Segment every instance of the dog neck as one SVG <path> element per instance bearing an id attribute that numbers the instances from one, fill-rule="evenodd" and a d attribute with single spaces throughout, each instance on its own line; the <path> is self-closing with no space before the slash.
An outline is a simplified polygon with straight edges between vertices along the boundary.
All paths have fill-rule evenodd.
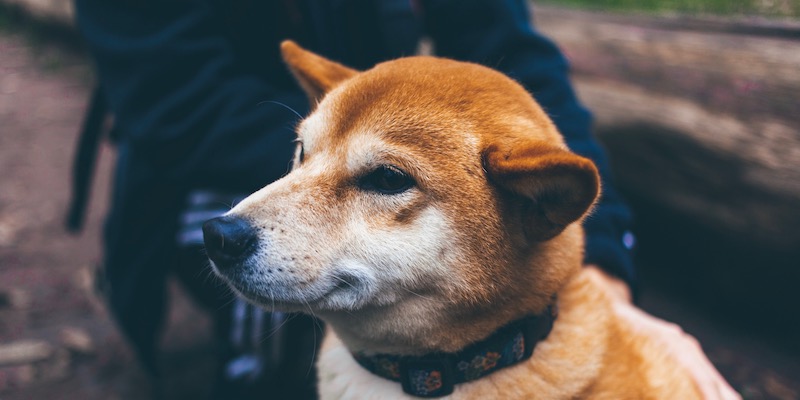
<path id="1" fill-rule="evenodd" d="M 382 354 L 371 355 L 359 353 L 353 354 L 354 359 L 363 367 L 375 375 L 401 383 L 404 392 L 417 397 L 439 397 L 452 394 L 455 385 L 479 379 L 499 370 L 522 362 L 530 358 L 537 344 L 549 335 L 557 315 L 557 303 L 555 298 L 544 312 L 538 315 L 531 315 L 502 327 L 483 340 L 472 344 L 455 353 L 431 353 L 417 357 Z"/>
<path id="2" fill-rule="evenodd" d="M 462 309 L 454 308 L 443 299 L 432 297 L 418 297 L 414 296 L 405 300 L 401 307 L 394 306 L 364 308 L 352 313 L 320 313 L 320 317 L 336 331 L 337 335 L 353 353 L 366 354 L 390 354 L 400 356 L 419 356 L 431 353 L 453 353 L 488 337 L 494 332 L 511 322 L 532 315 L 541 314 L 551 300 L 545 300 L 541 307 L 521 307 L 517 304 L 494 303 L 490 306 Z"/>
<path id="3" fill-rule="evenodd" d="M 522 393 L 514 392 L 517 398 L 576 398 L 597 375 L 602 365 L 602 358 L 606 351 L 609 331 L 608 299 L 585 271 L 579 270 L 579 274 L 573 277 L 567 285 L 558 291 L 558 317 L 549 336 L 544 340 L 538 343 L 531 358 L 510 368 L 506 368 L 468 384 L 456 385 L 454 395 L 463 394 L 469 389 L 471 395 L 465 398 L 497 398 L 497 389 L 507 387 L 510 381 L 527 382 L 521 387 L 514 386 L 514 390 Z M 376 377 L 356 362 L 352 356 L 353 348 L 340 337 L 336 326 L 330 326 L 322 348 L 318 366 L 320 373 L 320 388 L 323 393 L 350 393 L 354 395 L 341 397 L 354 399 L 361 398 L 367 389 L 375 389 L 377 381 L 367 377 Z M 379 385 L 383 398 L 408 398 L 401 390 L 401 385 L 390 381 L 378 379 L 388 383 Z M 573 353 L 581 356 L 568 356 Z M 402 395 L 390 395 L 398 392 Z"/>

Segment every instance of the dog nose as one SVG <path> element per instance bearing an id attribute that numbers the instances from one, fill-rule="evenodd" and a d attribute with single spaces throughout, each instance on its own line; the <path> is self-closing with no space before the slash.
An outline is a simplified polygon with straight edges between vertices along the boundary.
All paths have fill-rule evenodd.
<path id="1" fill-rule="evenodd" d="M 256 231 L 247 221 L 242 218 L 229 216 L 223 216 L 206 221 L 203 226 L 204 241 L 208 256 L 220 269 L 227 268 L 244 259 L 251 253 L 257 241 Z"/>

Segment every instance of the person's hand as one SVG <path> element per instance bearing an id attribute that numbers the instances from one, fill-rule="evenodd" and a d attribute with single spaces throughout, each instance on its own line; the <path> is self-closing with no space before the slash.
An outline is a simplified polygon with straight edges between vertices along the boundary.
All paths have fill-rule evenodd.
<path id="1" fill-rule="evenodd" d="M 703 397 L 708 400 L 734 400 L 742 398 L 725 380 L 705 355 L 698 341 L 692 336 L 684 332 L 678 325 L 661 320 L 648 314 L 631 304 L 631 293 L 626 283 L 606 273 L 596 266 L 587 266 L 603 285 L 613 301 L 613 310 L 618 317 L 624 319 L 635 329 L 657 341 L 668 349 L 673 358 L 686 368 L 693 377 Z"/>

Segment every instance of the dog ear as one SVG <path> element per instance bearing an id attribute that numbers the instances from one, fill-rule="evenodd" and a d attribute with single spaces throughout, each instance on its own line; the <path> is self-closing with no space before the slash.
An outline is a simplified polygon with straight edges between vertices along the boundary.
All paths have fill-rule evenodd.
<path id="1" fill-rule="evenodd" d="M 312 104 L 319 102 L 323 96 L 343 81 L 357 74 L 357 71 L 325 58 L 302 48 L 291 40 L 286 40 L 281 43 L 281 51 L 283 59 L 298 82 L 308 96 Z"/>
<path id="2" fill-rule="evenodd" d="M 600 189 L 600 178 L 596 167 L 590 160 L 549 144 L 538 142 L 519 142 L 512 146 L 490 145 L 483 155 L 484 166 L 491 180 L 498 186 L 523 198 L 522 216 L 526 238 L 533 241 L 544 241 L 553 238 L 570 224 L 582 218 L 590 209 L 599 195 Z"/>

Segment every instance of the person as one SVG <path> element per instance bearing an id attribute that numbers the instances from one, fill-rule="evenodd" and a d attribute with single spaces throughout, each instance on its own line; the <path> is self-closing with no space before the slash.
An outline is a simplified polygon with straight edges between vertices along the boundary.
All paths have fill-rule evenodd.
<path id="1" fill-rule="evenodd" d="M 603 179 L 603 197 L 586 223 L 586 261 L 621 302 L 628 305 L 637 285 L 632 259 L 631 212 L 615 189 L 605 154 L 591 134 L 591 114 L 579 103 L 568 79 L 568 63 L 555 45 L 534 29 L 525 0 L 326 0 L 234 1 L 212 0 L 119 0 L 75 0 L 77 23 L 94 59 L 103 102 L 113 115 L 117 157 L 110 211 L 105 225 L 103 262 L 110 309 L 147 370 L 158 375 L 157 349 L 166 303 L 165 282 L 170 270 L 178 275 L 196 299 L 214 313 L 215 330 L 220 346 L 218 397 L 243 398 L 246 394 L 232 395 L 236 389 L 249 390 L 259 381 L 268 383 L 258 387 L 277 396 L 313 398 L 313 374 L 307 374 L 319 327 L 307 318 L 264 313 L 232 298 L 226 289 L 203 276 L 207 263 L 199 245 L 199 224 L 223 212 L 238 199 L 285 175 L 293 152 L 294 126 L 310 109 L 305 96 L 284 67 L 279 56 L 279 41 L 290 38 L 313 51 L 357 69 L 366 69 L 381 61 L 417 53 L 421 37 L 429 38 L 436 55 L 490 66 L 511 76 L 529 90 L 552 118 L 572 150 L 595 161 Z M 670 343 L 687 343 L 682 332 L 667 333 L 660 323 L 622 307 L 632 320 L 647 320 L 647 327 Z M 698 374 L 698 381 L 710 382 L 715 391 L 721 383 L 707 368 Z"/>

